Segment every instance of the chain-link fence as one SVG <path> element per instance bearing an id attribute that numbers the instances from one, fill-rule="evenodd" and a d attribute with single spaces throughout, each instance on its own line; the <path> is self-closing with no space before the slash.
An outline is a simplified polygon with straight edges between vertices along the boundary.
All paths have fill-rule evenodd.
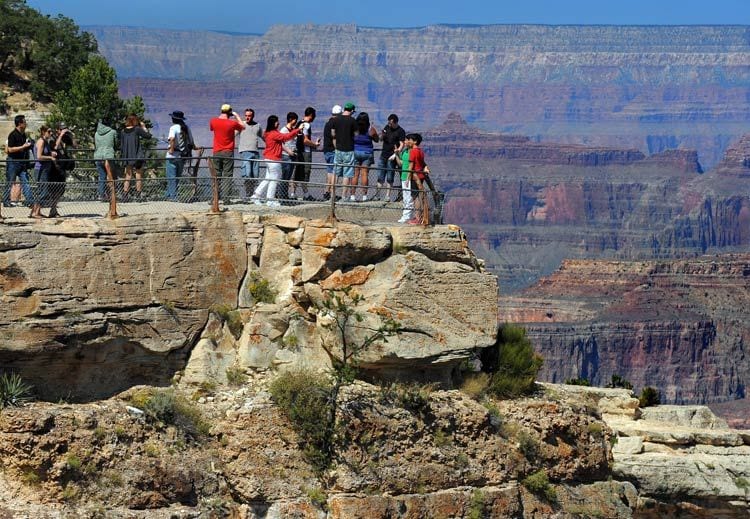
<path id="1" fill-rule="evenodd" d="M 150 159 L 138 170 L 132 160 L 112 159 L 104 161 L 76 158 L 74 169 L 64 173 L 50 163 L 47 170 L 36 168 L 34 161 L 0 161 L 0 186 L 3 194 L 0 217 L 6 219 L 33 217 L 35 204 L 40 205 L 42 217 L 115 217 L 139 214 L 168 213 L 202 210 L 214 212 L 233 210 L 249 212 L 286 212 L 310 218 L 332 218 L 360 223 L 407 223 L 428 225 L 441 222 L 444 197 L 439 191 L 411 189 L 403 190 L 396 171 L 395 186 L 377 182 L 381 169 L 376 167 L 357 168 L 355 177 L 339 176 L 331 171 L 342 165 L 308 162 L 269 162 L 264 160 L 198 156 L 184 159 Z"/>

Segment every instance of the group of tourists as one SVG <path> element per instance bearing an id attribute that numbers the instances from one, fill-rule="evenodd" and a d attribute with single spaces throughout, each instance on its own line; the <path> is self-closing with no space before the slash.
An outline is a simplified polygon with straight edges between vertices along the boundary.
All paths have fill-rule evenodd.
<path id="1" fill-rule="evenodd" d="M 350 202 L 380 199 L 391 201 L 396 171 L 400 172 L 401 189 L 397 191 L 396 201 L 403 200 L 404 208 L 400 223 L 428 224 L 429 205 L 424 194 L 426 185 L 436 194 L 420 145 L 423 138 L 418 134 L 408 134 L 398 125 L 399 117 L 391 113 L 383 130 L 378 132 L 365 111 L 355 116 L 356 106 L 349 101 L 343 107 L 335 104 L 323 129 L 323 137 L 313 140 L 312 126 L 317 114 L 315 107 L 306 107 L 302 118 L 295 112 L 287 113 L 284 125 L 277 115 L 269 115 L 264 131 L 255 120 L 255 112 L 252 108 L 245 109 L 244 120 L 227 104 L 221 106 L 220 115 L 210 120 L 209 127 L 213 133 L 213 165 L 220 176 L 231 176 L 235 137 L 239 136 L 238 150 L 243 163 L 241 171 L 247 193 L 252 192 L 250 199 L 253 203 L 277 207 L 286 199 L 315 201 L 308 189 L 312 167 L 312 152 L 321 148 L 327 165 L 326 189 L 322 200 L 329 200 L 332 195 Z M 370 196 L 369 169 L 375 162 L 374 143 L 382 142 L 375 192 Z M 261 142 L 265 144 L 262 154 L 266 165 L 265 177 L 255 185 L 255 181 L 260 179 L 259 165 Z M 334 187 L 340 178 L 343 187 L 341 195 L 334 195 Z M 419 197 L 412 193 L 423 193 Z"/>
<path id="2" fill-rule="evenodd" d="M 24 115 L 17 115 L 14 119 L 14 128 L 8 136 L 6 146 L 7 159 L 6 168 L 6 180 L 3 196 L 3 205 L 10 207 L 19 204 L 11 200 L 12 186 L 19 181 L 25 203 L 31 210 L 29 216 L 36 219 L 59 216 L 57 205 L 64 193 L 66 173 L 76 167 L 68 148 L 76 147 L 73 134 L 62 121 L 55 129 L 43 124 L 39 130 L 39 137 L 35 140 L 26 135 L 27 122 Z M 32 162 L 37 189 L 32 189 L 29 176 L 29 166 Z M 41 213 L 41 208 L 49 208 L 47 216 Z"/>
<path id="3" fill-rule="evenodd" d="M 236 147 L 241 163 L 244 197 L 253 203 L 277 207 L 285 200 L 316 201 L 309 188 L 313 151 L 321 150 L 326 164 L 326 187 L 321 200 L 330 200 L 331 195 L 350 203 L 372 200 L 403 201 L 402 223 L 427 223 L 429 205 L 424 195 L 426 186 L 436 194 L 420 145 L 423 138 L 418 134 L 407 134 L 400 125 L 398 115 L 390 114 L 383 129 L 379 132 L 365 111 L 356 114 L 356 106 L 348 101 L 343 105 L 334 105 L 322 131 L 322 138 L 313 138 L 312 125 L 317 115 L 316 109 L 308 105 L 301 118 L 296 112 L 288 112 L 284 122 L 276 115 L 268 116 L 264 129 L 255 119 L 255 111 L 248 107 L 241 118 L 228 103 L 221 106 L 219 115 L 209 120 L 209 129 L 213 132 L 212 165 L 219 178 L 233 177 Z M 18 179 L 32 218 L 42 218 L 41 207 L 49 207 L 49 217 L 58 215 L 57 204 L 64 190 L 65 173 L 74 163 L 66 148 L 75 146 L 72 132 L 61 122 L 55 130 L 42 125 L 37 143 L 26 137 L 26 120 L 19 115 L 7 143 L 8 164 L 3 204 L 13 205 L 10 199 L 10 185 Z M 113 167 L 118 147 L 125 178 L 122 187 L 122 201 L 143 200 L 143 169 L 146 161 L 147 141 L 153 137 L 144 123 L 134 114 L 129 114 L 120 133 L 105 121 L 98 121 L 94 138 L 94 160 L 98 174 L 97 193 L 100 200 L 108 200 L 107 183 L 114 179 Z M 165 158 L 166 199 L 178 200 L 178 181 L 195 150 L 204 153 L 195 143 L 183 112 L 173 110 L 167 139 L 168 145 Z M 375 163 L 375 143 L 382 144 L 375 187 L 370 186 L 369 170 Z M 35 177 L 40 189 L 32 192 L 27 168 L 32 152 L 35 160 Z M 261 178 L 261 163 L 265 164 L 265 176 Z M 398 179 L 401 185 L 399 190 L 393 183 Z M 338 193 L 334 188 L 337 184 L 343 187 Z M 134 193 L 130 184 L 134 176 Z"/>

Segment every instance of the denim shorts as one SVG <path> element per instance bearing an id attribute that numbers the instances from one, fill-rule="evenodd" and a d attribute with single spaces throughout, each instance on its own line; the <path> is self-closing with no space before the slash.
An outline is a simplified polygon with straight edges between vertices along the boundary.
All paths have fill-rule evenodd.
<path id="1" fill-rule="evenodd" d="M 374 164 L 374 154 L 371 152 L 366 152 L 354 151 L 355 160 L 355 164 L 359 166 L 370 166 Z"/>
<path id="2" fill-rule="evenodd" d="M 326 169 L 328 174 L 333 174 L 334 172 L 334 168 L 335 152 L 329 152 L 327 151 L 323 153 L 325 162 L 327 165 Z"/>
<path id="3" fill-rule="evenodd" d="M 346 178 L 354 178 L 354 163 L 355 165 L 354 151 L 337 151 L 335 153 L 335 165 L 334 169 L 337 175 Z"/>

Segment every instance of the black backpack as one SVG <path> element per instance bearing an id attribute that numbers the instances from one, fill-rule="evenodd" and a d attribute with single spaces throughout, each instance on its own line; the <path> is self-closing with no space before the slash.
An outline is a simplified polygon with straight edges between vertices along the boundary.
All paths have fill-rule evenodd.
<path id="1" fill-rule="evenodd" d="M 181 157 L 191 157 L 192 155 L 193 144 L 189 129 L 188 130 L 187 126 L 182 127 L 181 125 L 181 129 L 177 141 L 177 145 L 176 147 L 178 152 Z"/>

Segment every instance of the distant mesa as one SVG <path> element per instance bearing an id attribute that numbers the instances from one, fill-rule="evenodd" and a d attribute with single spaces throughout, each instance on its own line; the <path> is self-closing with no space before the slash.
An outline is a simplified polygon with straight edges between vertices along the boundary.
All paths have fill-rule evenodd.
<path id="1" fill-rule="evenodd" d="M 719 175 L 731 177 L 745 178 L 750 177 L 750 134 L 745 134 L 736 142 L 728 147 L 721 162 L 717 166 L 716 171 Z"/>

